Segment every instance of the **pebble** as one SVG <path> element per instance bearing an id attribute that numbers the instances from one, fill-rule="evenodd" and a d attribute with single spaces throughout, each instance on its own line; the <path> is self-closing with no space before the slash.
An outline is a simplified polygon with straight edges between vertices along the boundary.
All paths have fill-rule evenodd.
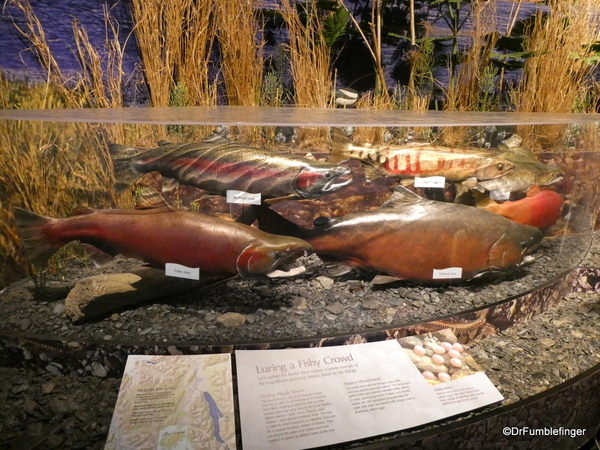
<path id="1" fill-rule="evenodd" d="M 93 367 L 92 375 L 103 378 L 104 377 L 106 377 L 108 373 L 105 368 L 100 362 L 96 361 L 92 362 L 92 369 Z"/>
<path id="2" fill-rule="evenodd" d="M 333 314 L 338 315 L 343 311 L 343 307 L 341 303 L 337 302 L 336 302 L 328 304 L 325 308 L 325 309 Z"/>
<path id="3" fill-rule="evenodd" d="M 216 319 L 216 323 L 226 328 L 238 328 L 242 326 L 246 321 L 246 317 L 242 314 L 231 312 L 229 312 L 224 314 L 217 317 Z"/>
<path id="4" fill-rule="evenodd" d="M 57 303 L 52 310 L 53 314 L 58 315 L 65 313 L 66 308 L 64 303 Z"/>

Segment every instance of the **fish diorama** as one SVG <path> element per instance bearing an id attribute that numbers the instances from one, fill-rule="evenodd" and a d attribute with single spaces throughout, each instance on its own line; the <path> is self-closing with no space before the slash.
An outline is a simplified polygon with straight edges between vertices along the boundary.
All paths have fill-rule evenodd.
<path id="1" fill-rule="evenodd" d="M 212 194 L 225 195 L 227 190 L 236 190 L 260 195 L 267 199 L 291 196 L 302 198 L 309 198 L 337 191 L 352 183 L 349 168 L 332 163 L 315 161 L 304 157 L 281 153 L 262 148 L 252 147 L 233 142 L 224 136 L 208 137 L 205 141 L 190 143 L 176 143 L 160 142 L 158 148 L 142 149 L 113 144 L 109 146 L 117 184 L 117 190 L 121 191 L 133 184 L 144 174 L 156 171 L 164 177 L 176 180 L 180 184 L 198 188 Z"/>
<path id="2" fill-rule="evenodd" d="M 216 278 L 239 276 L 249 278 L 264 278 L 296 275 L 302 271 L 302 267 L 288 269 L 287 265 L 299 257 L 313 251 L 309 243 L 293 237 L 271 235 L 253 227 L 186 211 L 178 211 L 171 208 L 161 208 L 146 210 L 114 209 L 104 210 L 80 209 L 77 215 L 61 219 L 45 217 L 20 208 L 14 208 L 13 212 L 26 254 L 33 265 L 42 266 L 59 249 L 75 239 L 88 246 L 90 256 L 101 263 L 118 254 L 138 259 L 155 268 L 164 269 L 168 262 L 192 268 L 199 268 L 201 276 Z"/>
<path id="3" fill-rule="evenodd" d="M 176 209 L 165 200 L 160 190 L 146 189 L 139 209 L 93 210 L 79 207 L 70 218 L 48 218 L 20 208 L 13 209 L 24 250 L 33 265 L 40 266 L 63 245 L 76 240 L 84 244 L 95 262 L 101 263 L 118 254 L 137 259 L 163 271 L 168 262 L 200 269 L 201 275 L 212 279 L 293 277 L 305 273 L 301 257 L 314 252 L 336 276 L 352 270 L 375 271 L 384 282 L 401 280 L 429 284 L 469 281 L 489 273 L 512 274 L 532 260 L 532 255 L 544 237 L 544 232 L 560 218 L 564 199 L 548 186 L 558 183 L 564 171 L 541 163 L 529 150 L 503 144 L 496 150 L 442 147 L 425 144 L 355 146 L 337 129 L 333 130 L 333 149 L 328 157 L 317 160 L 239 144 L 217 135 L 196 143 L 159 143 L 159 147 L 150 150 L 110 144 L 118 190 L 137 184 L 144 174 L 154 173 L 185 186 L 222 197 L 229 189 L 261 194 L 264 199 L 286 199 L 249 208 L 249 221 L 219 218 L 215 211 L 207 214 L 198 209 Z M 441 195 L 439 200 L 429 199 L 405 181 L 413 177 L 444 176 L 447 186 L 455 186 L 454 195 Z M 494 202 L 489 195 L 496 190 L 527 197 L 512 201 Z M 472 191 L 473 202 L 460 205 L 455 193 Z"/>
<path id="4" fill-rule="evenodd" d="M 430 282 L 435 280 L 435 270 L 460 267 L 462 272 L 456 279 L 467 280 L 486 272 L 511 271 L 527 260 L 527 255 L 542 239 L 543 235 L 538 228 L 518 224 L 501 216 L 485 210 L 457 204 L 432 201 L 422 198 L 402 187 L 398 186 L 388 201 L 377 210 L 351 214 L 335 219 L 316 220 L 313 229 L 301 228 L 268 209 L 256 207 L 260 229 L 273 233 L 284 233 L 295 236 L 310 243 L 317 255 L 363 269 L 381 272 L 401 280 L 423 281 Z"/>

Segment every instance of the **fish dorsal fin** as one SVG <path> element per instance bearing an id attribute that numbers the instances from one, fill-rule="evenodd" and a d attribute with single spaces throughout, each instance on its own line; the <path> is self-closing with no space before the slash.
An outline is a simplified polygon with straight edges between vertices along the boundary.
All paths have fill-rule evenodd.
<path id="1" fill-rule="evenodd" d="M 387 201 L 382 204 L 381 208 L 392 208 L 400 206 L 404 206 L 417 204 L 425 200 L 417 194 L 402 186 L 396 186 L 392 194 Z"/>
<path id="2" fill-rule="evenodd" d="M 530 186 L 527 192 L 527 197 L 532 197 L 537 195 L 541 193 L 542 191 L 542 189 L 538 186 L 534 184 L 535 185 Z"/>
<path id="3" fill-rule="evenodd" d="M 318 227 L 323 226 L 329 224 L 332 220 L 331 218 L 324 216 L 319 216 L 313 221 L 313 225 L 314 227 Z"/>
<path id="4" fill-rule="evenodd" d="M 171 143 L 170 141 L 162 140 L 161 140 L 157 142 L 158 146 L 161 146 L 159 147 L 170 145 Z"/>
<path id="5" fill-rule="evenodd" d="M 414 131 L 410 131 L 405 138 L 404 137 L 403 143 L 407 144 L 420 145 L 429 145 L 431 144 L 422 133 L 419 133 Z"/>
<path id="6" fill-rule="evenodd" d="M 78 216 L 91 214 L 95 213 L 95 210 L 86 206 L 82 205 L 78 206 L 72 211 L 70 215 L 73 216 Z"/>
<path id="7" fill-rule="evenodd" d="M 206 137 L 204 138 L 202 142 L 209 143 L 227 143 L 231 142 L 231 140 L 221 132 L 217 130 L 215 130 L 215 131 Z"/>
<path id="8" fill-rule="evenodd" d="M 503 155 L 508 155 L 509 159 L 511 154 L 523 158 L 532 159 L 538 161 L 533 151 L 526 147 L 509 147 L 504 144 L 500 144 L 498 147 L 502 152 Z"/>
<path id="9" fill-rule="evenodd" d="M 515 133 L 502 141 L 501 145 L 503 145 L 507 148 L 516 148 L 520 146 L 523 141 L 523 140 L 519 135 Z"/>
<path id="10" fill-rule="evenodd" d="M 332 142 L 332 148 L 330 154 L 328 158 L 328 162 L 336 163 L 350 159 L 349 158 L 348 149 L 351 144 L 350 140 L 340 128 L 333 128 L 331 132 Z"/>

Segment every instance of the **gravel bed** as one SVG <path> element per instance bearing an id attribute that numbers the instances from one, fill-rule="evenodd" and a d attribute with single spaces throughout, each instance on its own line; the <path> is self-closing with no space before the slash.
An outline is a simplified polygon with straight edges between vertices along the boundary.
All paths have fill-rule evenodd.
<path id="1" fill-rule="evenodd" d="M 65 314 L 64 299 L 77 280 L 92 275 L 125 271 L 137 265 L 135 261 L 120 258 L 100 269 L 85 266 L 81 261 L 73 260 L 60 273 L 46 276 L 44 289 L 36 290 L 32 280 L 19 281 L 0 292 L 0 329 L 21 331 L 34 334 L 62 336 L 77 340 L 93 339 L 140 342 L 185 342 L 224 343 L 299 338 L 311 336 L 358 332 L 433 319 L 488 305 L 539 286 L 579 264 L 589 248 L 591 236 L 571 235 L 564 237 L 546 238 L 534 255 L 535 261 L 511 274 L 489 274 L 465 283 L 427 286 L 408 282 L 399 282 L 388 285 L 373 285 L 370 281 L 376 274 L 358 271 L 336 278 L 330 277 L 320 259 L 313 255 L 301 259 L 308 271 L 295 279 L 266 281 L 234 280 L 213 288 L 203 288 L 144 307 L 118 312 L 102 319 L 75 326 Z"/>
<path id="2" fill-rule="evenodd" d="M 236 281 L 186 301 L 161 304 L 119 313 L 99 322 L 73 326 L 59 308 L 74 274 L 89 276 L 92 271 L 79 263 L 65 269 L 62 281 L 55 277 L 48 277 L 46 290 L 56 298 L 34 299 L 29 281 L 24 281 L 2 291 L 2 305 L 10 304 L 11 311 L 5 309 L 0 320 L 2 328 L 38 333 L 138 340 L 194 340 L 210 334 L 213 340 L 310 335 L 316 331 L 326 333 L 385 326 L 390 322 L 408 322 L 452 312 L 452 307 L 447 304 L 449 298 L 461 299 L 459 309 L 467 309 L 494 301 L 526 286 L 543 281 L 535 263 L 510 279 L 492 282 L 493 289 L 484 284 L 421 288 L 407 284 L 381 289 L 370 287 L 367 274 L 334 281 L 322 273 L 319 261 L 312 257 L 307 261 L 310 274 L 298 280 L 270 283 Z M 573 292 L 555 307 L 530 321 L 469 345 L 470 353 L 505 397 L 504 405 L 526 398 L 567 380 L 600 362 L 600 302 L 597 292 Z M 0 448 L 14 449 L 103 448 L 121 380 L 99 373 L 90 376 L 62 375 L 47 367 L 0 367 L 0 403 L 5 405 L 0 412 Z M 216 319 L 222 312 L 233 310 L 245 315 L 244 333 L 217 325 Z M 591 250 L 583 261 L 576 260 L 583 267 L 600 267 L 600 236 L 596 232 Z M 573 248 L 554 238 L 544 244 L 552 247 Z M 130 268 L 131 262 L 120 260 L 112 269 Z M 574 242 L 583 250 L 589 241 L 577 237 Z M 223 303 L 220 296 L 225 292 L 236 297 Z M 537 260 L 554 257 L 543 252 L 537 255 Z M 574 250 L 570 265 L 578 258 Z M 3 366 L 11 366 L 3 357 Z M 213 299 L 219 299 L 218 307 Z"/>

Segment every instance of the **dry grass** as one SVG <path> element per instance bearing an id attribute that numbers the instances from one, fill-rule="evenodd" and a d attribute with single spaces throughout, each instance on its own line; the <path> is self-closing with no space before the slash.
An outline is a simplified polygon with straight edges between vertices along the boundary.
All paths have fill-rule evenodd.
<path id="1" fill-rule="evenodd" d="M 323 36 L 323 18 L 317 8 L 317 0 L 309 0 L 303 5 L 305 16 L 304 22 L 296 7 L 296 3 L 289 0 L 282 0 L 281 5 L 281 13 L 288 27 L 290 67 L 294 85 L 294 102 L 297 107 L 318 107 L 323 108 L 331 106 L 333 84 L 332 79 L 332 71 L 330 50 Z"/>
<path id="2" fill-rule="evenodd" d="M 209 84 L 208 70 L 210 63 L 210 53 L 214 36 L 212 22 L 213 0 L 132 0 L 131 6 L 135 24 L 135 33 L 142 58 L 144 75 L 149 89 L 153 106 L 169 106 L 174 88 L 179 84 L 185 86 L 189 94 L 188 105 L 212 105 L 215 101 L 214 91 Z"/>
<path id="3" fill-rule="evenodd" d="M 472 5 L 473 9 L 472 15 L 473 25 L 468 34 L 471 44 L 467 49 L 460 65 L 451 70 L 449 84 L 445 90 L 446 98 L 444 110 L 455 111 L 478 111 L 493 110 L 496 105 L 492 105 L 488 99 L 494 96 L 496 89 L 494 82 L 494 74 L 491 70 L 490 61 L 492 52 L 499 36 L 495 31 L 496 25 L 496 2 L 479 0 Z M 441 137 L 445 145 L 458 145 L 465 142 L 468 130 L 462 127 L 447 128 Z"/>
<path id="4" fill-rule="evenodd" d="M 223 75 L 228 104 L 233 105 L 254 106 L 259 104 L 261 89 L 263 69 L 263 59 L 262 54 L 263 42 L 256 42 L 259 31 L 258 23 L 254 16 L 254 0 L 217 0 L 216 15 L 217 33 L 221 58 L 221 71 Z"/>
<path id="5" fill-rule="evenodd" d="M 600 37 L 600 0 L 581 0 L 576 6 L 569 2 L 553 0 L 549 2 L 550 15 L 537 14 L 526 44 L 526 50 L 535 52 L 535 56 L 528 58 L 521 83 L 513 98 L 517 111 L 528 112 L 546 112 L 565 113 L 572 112 L 585 101 L 581 100 L 586 94 L 589 78 L 598 63 L 590 58 L 594 55 L 591 46 Z M 525 145 L 536 148 L 546 148 L 561 140 L 565 127 L 519 127 L 518 133 L 524 138 Z"/>

